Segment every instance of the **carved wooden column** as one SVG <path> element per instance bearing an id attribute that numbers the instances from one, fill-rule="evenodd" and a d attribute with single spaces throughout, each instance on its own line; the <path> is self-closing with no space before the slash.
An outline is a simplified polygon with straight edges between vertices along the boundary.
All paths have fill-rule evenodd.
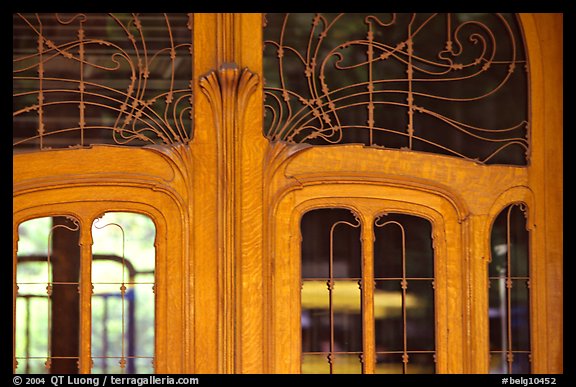
<path id="1" fill-rule="evenodd" d="M 193 194 L 196 209 L 193 217 L 196 245 L 194 246 L 196 275 L 205 277 L 196 292 L 196 351 L 208 350 L 208 358 L 213 359 L 216 351 L 217 369 L 206 359 L 196 358 L 196 372 L 251 373 L 263 371 L 262 318 L 263 314 L 262 277 L 262 165 L 267 142 L 263 135 L 262 72 L 262 23 L 260 14 L 195 14 L 195 73 L 199 82 L 195 86 L 195 135 L 191 145 L 192 153 L 202 153 L 202 159 L 195 159 L 195 170 Z M 211 298 L 216 303 L 215 307 L 206 301 Z M 208 283 L 208 278 L 212 278 L 216 283 Z"/>
<path id="2" fill-rule="evenodd" d="M 241 179 L 242 146 L 241 148 L 242 125 L 248 99 L 254 92 L 258 84 L 258 77 L 246 68 L 241 70 L 236 65 L 222 65 L 219 70 L 211 72 L 200 80 L 200 84 L 211 105 L 216 127 L 217 151 L 217 206 L 219 210 L 217 216 L 218 263 L 220 276 L 218 282 L 220 292 L 218 298 L 221 308 L 218 318 L 218 325 L 222 330 L 219 340 L 219 349 L 225 353 L 224 366 L 225 372 L 234 372 L 236 367 L 234 357 L 229 355 L 234 353 L 239 344 L 237 324 L 241 322 L 238 294 L 240 290 L 242 275 L 238 260 L 241 253 L 240 238 L 242 234 Z"/>
<path id="3" fill-rule="evenodd" d="M 467 294 L 467 311 L 470 318 L 466 328 L 470 351 L 469 359 L 473 360 L 466 365 L 468 373 L 488 373 L 490 365 L 489 354 L 490 349 L 488 308 L 489 304 L 487 296 L 489 287 L 488 278 L 488 266 L 491 258 L 490 253 L 490 218 L 484 214 L 476 215 L 472 213 L 463 223 L 464 232 L 467 237 L 468 253 L 467 266 L 465 270 L 468 285 Z"/>
<path id="4" fill-rule="evenodd" d="M 91 344 L 91 331 L 92 327 L 91 314 L 92 296 L 93 292 L 92 281 L 92 248 L 93 242 L 91 232 L 91 223 L 81 224 L 79 241 L 80 251 L 80 300 L 81 306 L 80 325 L 79 329 L 80 333 L 80 341 L 82 345 L 79 351 L 80 360 L 79 361 L 79 370 L 81 374 L 87 374 L 91 372 L 92 365 Z"/>
<path id="5" fill-rule="evenodd" d="M 532 353 L 532 373 L 561 373 L 563 369 L 563 202 L 563 59 L 562 37 L 563 14 L 556 14 L 520 14 L 530 59 L 530 93 L 532 109 L 532 116 L 530 125 L 531 147 L 530 163 L 528 167 L 529 185 L 534 194 L 536 210 L 534 214 L 534 223 L 537 231 L 531 239 L 531 263 Z"/>

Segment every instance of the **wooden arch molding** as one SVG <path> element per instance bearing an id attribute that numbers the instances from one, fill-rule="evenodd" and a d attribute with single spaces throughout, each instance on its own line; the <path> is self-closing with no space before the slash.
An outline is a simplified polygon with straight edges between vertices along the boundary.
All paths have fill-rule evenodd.
<path id="1" fill-rule="evenodd" d="M 91 303 L 91 226 L 93 221 L 105 212 L 118 211 L 140 213 L 151 218 L 156 228 L 155 248 L 156 252 L 155 297 L 156 322 L 155 337 L 155 370 L 160 373 L 174 373 L 185 372 L 188 362 L 193 362 L 189 350 L 191 337 L 187 333 L 193 314 L 188 302 L 193 284 L 193 278 L 189 275 L 188 260 L 189 231 L 188 206 L 185 199 L 187 194 L 176 163 L 152 149 L 129 149 L 118 147 L 98 146 L 91 149 L 66 150 L 37 153 L 14 157 L 13 231 L 14 239 L 13 273 L 13 307 L 15 312 L 17 245 L 19 224 L 32 218 L 61 215 L 72 216 L 79 220 L 81 233 L 80 240 L 82 273 L 80 283 L 81 308 L 89 311 L 81 314 L 80 325 L 81 338 L 80 361 L 80 372 L 89 374 L 91 359 L 90 347 L 91 327 L 91 317 L 89 312 Z M 153 166 L 146 173 L 140 168 L 144 159 Z M 107 165 L 106 172 L 97 172 L 103 162 Z"/>
<path id="2" fill-rule="evenodd" d="M 435 256 L 437 333 L 437 372 L 463 372 L 461 359 L 467 354 L 464 338 L 456 327 L 463 326 L 465 285 L 453 279 L 461 278 L 465 266 L 460 223 L 461 208 L 456 208 L 453 201 L 445 197 L 445 193 L 419 190 L 397 184 L 382 182 L 367 182 L 358 177 L 355 181 L 330 182 L 323 179 L 300 181 L 301 185 L 289 187 L 272 207 L 268 217 L 272 224 L 268 235 L 271 242 L 269 253 L 271 257 L 269 291 L 271 295 L 269 307 L 270 346 L 272 373 L 300 373 L 300 341 L 294 338 L 300 337 L 300 220 L 306 212 L 319 208 L 347 208 L 357 214 L 362 226 L 363 254 L 372 254 L 374 218 L 385 212 L 397 212 L 423 217 L 432 223 Z M 365 342 L 365 348 L 373 344 Z"/>

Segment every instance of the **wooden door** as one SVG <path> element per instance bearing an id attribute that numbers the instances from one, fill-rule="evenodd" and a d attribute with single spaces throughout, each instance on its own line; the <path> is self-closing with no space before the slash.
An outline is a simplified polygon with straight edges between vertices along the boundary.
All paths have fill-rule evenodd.
<path id="1" fill-rule="evenodd" d="M 192 60 L 190 86 L 193 103 L 193 135 L 139 148 L 97 146 L 14 154 L 14 270 L 17 264 L 18 224 L 33 217 L 71 214 L 87 225 L 104 211 L 131 211 L 147 214 L 155 221 L 160 237 L 157 241 L 156 373 L 297 373 L 301 371 L 301 218 L 309 211 L 322 208 L 345 208 L 354 211 L 361 225 L 363 280 L 370 281 L 375 219 L 383 213 L 398 213 L 427 219 L 432 224 L 435 261 L 435 295 L 436 373 L 485 373 L 489 371 L 488 275 L 491 227 L 498 214 L 510 204 L 525 203 L 530 234 L 530 314 L 532 373 L 562 373 L 562 16 L 557 14 L 521 14 L 519 18 L 525 39 L 529 86 L 530 160 L 527 166 L 483 165 L 461 158 L 392 148 L 382 149 L 351 144 L 324 147 L 269 140 L 264 131 L 263 14 L 189 14 Z M 363 286 L 363 372 L 374 372 L 376 353 L 374 342 L 372 289 Z M 90 372 L 89 307 L 85 309 L 80 339 L 85 344 L 80 363 L 81 372 Z M 90 262 L 90 234 L 80 235 L 83 261 Z M 90 276 L 85 273 L 84 304 L 89 306 Z M 14 317 L 16 313 L 17 280 L 14 273 Z"/>

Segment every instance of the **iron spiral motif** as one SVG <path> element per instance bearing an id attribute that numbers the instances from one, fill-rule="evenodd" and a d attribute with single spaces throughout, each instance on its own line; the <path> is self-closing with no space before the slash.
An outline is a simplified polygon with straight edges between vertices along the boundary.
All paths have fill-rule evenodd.
<path id="1" fill-rule="evenodd" d="M 190 140 L 192 133 L 191 49 L 192 19 L 190 14 L 107 14 L 80 13 L 76 14 L 13 14 L 13 149 L 41 149 L 87 146 L 93 144 L 135 145 L 184 143 Z"/>
<path id="2" fill-rule="evenodd" d="M 514 14 L 267 14 L 264 21 L 265 135 L 272 141 L 318 145 L 358 143 L 370 146 L 438 153 L 474 160 L 480 163 L 526 165 L 529 158 L 528 93 L 528 68 L 519 24 Z"/>

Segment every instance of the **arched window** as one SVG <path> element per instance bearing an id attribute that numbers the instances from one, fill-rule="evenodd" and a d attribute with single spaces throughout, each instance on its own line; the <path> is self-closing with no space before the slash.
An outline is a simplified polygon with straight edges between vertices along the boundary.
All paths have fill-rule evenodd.
<path id="1" fill-rule="evenodd" d="M 530 320 L 530 268 L 529 233 L 527 227 L 526 214 L 527 210 L 523 202 L 506 207 L 493 222 L 491 240 L 491 255 L 492 259 L 489 270 L 489 300 L 491 373 L 530 373 L 531 369 Z"/>
<path id="2" fill-rule="evenodd" d="M 363 254 L 360 221 L 358 216 L 346 209 L 325 208 L 309 211 L 303 215 L 301 224 L 302 240 L 302 313 L 302 373 L 361 373 L 370 369 L 375 373 L 434 373 L 435 369 L 434 262 L 431 224 L 425 219 L 403 214 L 384 214 L 374 218 L 373 254 Z"/>
<path id="3" fill-rule="evenodd" d="M 82 263 L 79 245 L 80 237 L 80 221 L 73 217 L 58 216 L 31 219 L 20 224 L 16 282 L 17 290 L 16 347 L 17 373 L 56 373 L 75 374 L 79 372 L 81 346 L 87 346 L 87 338 L 80 334 L 81 328 L 90 322 L 91 330 L 91 356 L 93 363 L 91 371 L 95 373 L 153 373 L 155 332 L 154 325 L 155 308 L 154 295 L 155 275 L 155 226 L 148 216 L 130 213 L 108 213 L 94 221 L 91 233 L 94 243 L 89 267 Z M 86 287 L 85 280 L 88 276 L 92 290 L 90 303 L 80 302 L 80 291 Z"/>

